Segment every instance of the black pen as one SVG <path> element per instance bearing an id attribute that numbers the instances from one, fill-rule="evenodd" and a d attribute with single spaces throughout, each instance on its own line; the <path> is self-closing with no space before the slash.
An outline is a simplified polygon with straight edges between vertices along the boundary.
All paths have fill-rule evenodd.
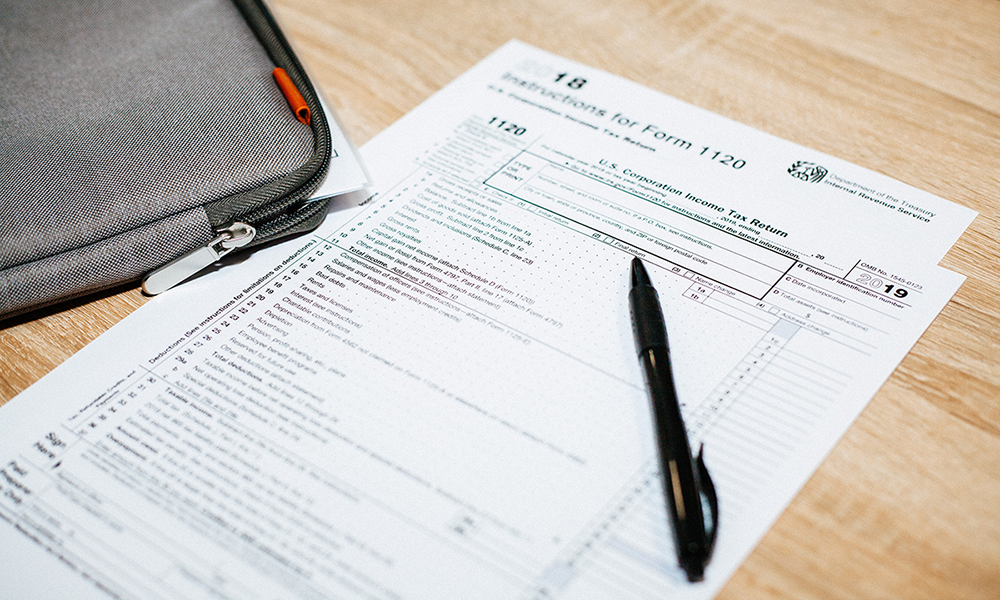
<path id="1" fill-rule="evenodd" d="M 689 582 L 701 581 L 714 546 L 718 513 L 715 491 L 699 450 L 696 463 L 693 459 L 674 384 L 665 325 L 657 294 L 641 261 L 633 257 L 631 269 L 630 309 L 635 340 L 654 416 L 658 450 L 666 502 L 680 567 L 685 571 Z M 710 522 L 706 523 L 703 507 L 703 499 L 709 508 Z"/>

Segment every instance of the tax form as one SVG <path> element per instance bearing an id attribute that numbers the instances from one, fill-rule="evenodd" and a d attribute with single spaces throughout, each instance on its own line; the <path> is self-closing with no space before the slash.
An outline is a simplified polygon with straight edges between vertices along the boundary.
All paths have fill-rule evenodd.
<path id="1" fill-rule="evenodd" d="M 710 598 L 716 594 L 965 279 L 936 266 L 975 213 L 872 172 L 759 132 L 592 68 L 511 41 L 362 148 L 376 186 L 358 206 L 339 207 L 315 233 L 258 252 L 155 298 L 0 410 L 0 581 L 10 597 L 483 599 Z M 718 543 L 704 583 L 689 584 L 676 564 L 657 470 L 652 425 L 626 306 L 631 257 L 642 257 L 659 292 L 670 334 L 678 392 L 693 443 L 702 445 L 721 503 Z"/>

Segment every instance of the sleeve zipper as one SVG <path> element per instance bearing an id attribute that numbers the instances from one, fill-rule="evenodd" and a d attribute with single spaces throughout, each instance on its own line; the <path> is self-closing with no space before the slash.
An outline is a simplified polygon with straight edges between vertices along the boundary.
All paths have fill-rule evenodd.
<path id="1" fill-rule="evenodd" d="M 206 245 L 188 253 L 153 271 L 145 277 L 142 283 L 142 290 L 149 295 L 156 295 L 173 287 L 198 273 L 234 250 L 247 245 L 256 237 L 258 231 L 252 226 L 239 221 L 227 227 L 215 230 L 218 236 Z"/>

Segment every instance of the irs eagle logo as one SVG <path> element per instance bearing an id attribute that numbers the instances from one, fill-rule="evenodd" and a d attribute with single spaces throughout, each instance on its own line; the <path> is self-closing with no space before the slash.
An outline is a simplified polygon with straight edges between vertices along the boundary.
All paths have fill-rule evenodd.
<path id="1" fill-rule="evenodd" d="M 788 170 L 789 174 L 804 181 L 816 183 L 820 182 L 828 173 L 827 169 L 814 163 L 805 161 L 796 161 Z"/>

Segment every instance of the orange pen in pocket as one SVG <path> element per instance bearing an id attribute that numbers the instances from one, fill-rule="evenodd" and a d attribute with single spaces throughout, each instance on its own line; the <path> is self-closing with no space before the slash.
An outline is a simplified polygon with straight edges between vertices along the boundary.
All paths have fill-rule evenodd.
<path id="1" fill-rule="evenodd" d="M 281 67 L 277 67 L 271 72 L 278 86 L 284 95 L 289 105 L 299 121 L 307 125 L 311 124 L 311 115 L 310 110 L 304 99 L 285 71 Z"/>

